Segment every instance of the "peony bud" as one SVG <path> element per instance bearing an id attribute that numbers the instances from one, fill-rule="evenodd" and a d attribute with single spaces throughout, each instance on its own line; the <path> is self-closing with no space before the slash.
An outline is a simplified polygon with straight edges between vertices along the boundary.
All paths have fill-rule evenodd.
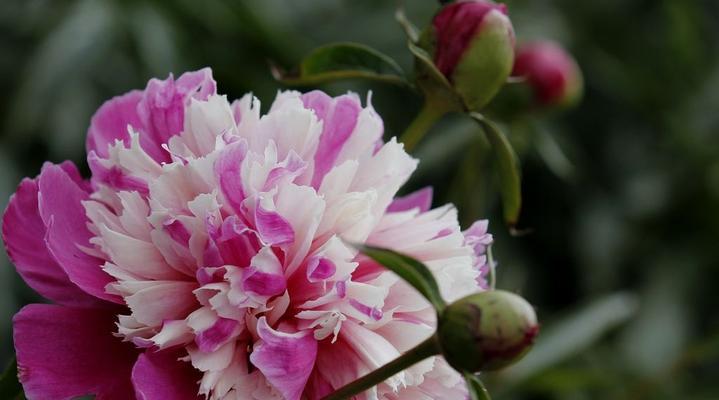
<path id="1" fill-rule="evenodd" d="M 543 41 L 526 44 L 518 49 L 515 64 L 511 76 L 526 78 L 533 93 L 536 102 L 545 107 L 562 106 L 568 106 L 574 104 L 581 96 L 583 89 L 583 81 L 580 69 L 572 57 L 558 44 L 548 41 Z"/>
<path id="2" fill-rule="evenodd" d="M 529 351 L 539 330 L 536 315 L 531 305 L 521 297 L 509 292 L 496 290 L 483 292 L 465 297 L 447 307 L 440 319 L 438 333 L 443 355 L 452 367 L 461 371 L 475 372 L 500 369 L 519 360 Z"/>
<path id="3" fill-rule="evenodd" d="M 433 58 L 438 69 L 449 81 L 462 99 L 466 108 L 470 110 L 477 110 L 489 102 L 496 94 L 505 82 L 511 71 L 514 57 L 514 33 L 512 25 L 507 15 L 507 9 L 505 5 L 483 0 L 467 0 L 452 3 L 442 8 L 433 20 L 434 38 Z"/>

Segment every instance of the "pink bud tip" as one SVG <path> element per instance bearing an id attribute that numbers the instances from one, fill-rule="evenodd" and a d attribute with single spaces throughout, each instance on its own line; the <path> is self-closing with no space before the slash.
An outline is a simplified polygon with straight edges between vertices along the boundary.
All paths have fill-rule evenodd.
<path id="1" fill-rule="evenodd" d="M 452 3 L 442 8 L 432 21 L 437 40 L 434 60 L 437 67 L 445 76 L 449 77 L 480 27 L 485 16 L 493 10 L 497 10 L 507 15 L 507 6 L 503 4 L 497 4 L 491 1 L 479 0 L 467 0 Z"/>
<path id="2" fill-rule="evenodd" d="M 538 102 L 545 106 L 560 104 L 572 100 L 580 89 L 580 74 L 574 59 L 559 45 L 550 41 L 543 41 L 525 44 L 517 50 L 515 62 L 511 76 L 520 77 L 525 77 L 531 87 Z"/>

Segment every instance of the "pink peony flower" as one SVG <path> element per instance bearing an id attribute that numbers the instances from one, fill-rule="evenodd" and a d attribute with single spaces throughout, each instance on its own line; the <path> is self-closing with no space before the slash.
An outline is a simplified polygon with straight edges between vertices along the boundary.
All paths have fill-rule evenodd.
<path id="1" fill-rule="evenodd" d="M 401 251 L 422 260 L 433 270 L 447 300 L 454 300 L 485 287 L 486 221 L 474 225 L 465 236 L 459 228 L 455 209 L 450 205 L 430 210 L 432 192 L 429 188 L 403 198 L 393 198 L 417 164 L 394 139 L 382 143 L 383 123 L 370 104 L 364 107 L 355 93 L 332 98 L 323 93 L 280 92 L 266 115 L 260 115 L 260 101 L 248 95 L 232 103 L 217 93 L 209 68 L 163 81 L 152 79 L 144 91 L 134 91 L 106 102 L 92 119 L 86 143 L 92 178 L 84 181 L 72 163 L 46 164 L 38 178 L 23 180 L 4 214 L 2 232 L 9 255 L 27 284 L 57 305 L 37 304 L 27 306 L 14 317 L 14 338 L 21 379 L 28 399 L 68 399 L 92 393 L 99 399 L 317 399 L 388 362 L 428 337 L 435 329 L 434 313 L 427 302 L 395 275 L 360 254 L 346 243 L 364 242 Z M 462 379 L 439 356 L 418 364 L 358 397 L 365 399 L 464 399 L 467 394 Z"/>

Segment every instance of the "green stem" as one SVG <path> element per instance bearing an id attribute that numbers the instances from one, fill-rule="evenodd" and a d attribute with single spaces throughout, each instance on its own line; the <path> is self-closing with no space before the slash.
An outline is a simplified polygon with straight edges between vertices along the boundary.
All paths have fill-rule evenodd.
<path id="1" fill-rule="evenodd" d="M 422 108 L 416 117 L 402 135 L 400 141 L 404 143 L 405 149 L 407 152 L 411 152 L 435 123 L 450 110 L 445 107 L 432 101 L 425 100 Z"/>
<path id="2" fill-rule="evenodd" d="M 342 387 L 333 393 L 323 398 L 322 400 L 346 400 L 375 386 L 415 364 L 429 357 L 436 355 L 440 353 L 440 349 L 437 337 L 434 335 L 420 344 L 389 363 L 370 373 Z"/>

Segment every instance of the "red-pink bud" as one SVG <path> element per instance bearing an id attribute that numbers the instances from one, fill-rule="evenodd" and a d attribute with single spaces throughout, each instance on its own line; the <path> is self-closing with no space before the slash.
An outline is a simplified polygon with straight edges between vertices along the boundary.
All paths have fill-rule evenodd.
<path id="1" fill-rule="evenodd" d="M 507 14 L 507 6 L 484 0 L 465 0 L 455 2 L 443 7 L 434 18 L 432 25 L 434 37 L 433 60 L 438 70 L 450 81 L 469 109 L 475 110 L 485 105 L 497 92 L 505 82 L 512 68 L 514 57 L 514 31 Z"/>
<path id="2" fill-rule="evenodd" d="M 525 44 L 517 50 L 512 76 L 519 77 L 525 77 L 534 94 L 536 101 L 543 106 L 569 105 L 575 102 L 581 95 L 583 83 L 581 72 L 573 58 L 558 44 L 548 41 L 543 41 Z"/>
<path id="3" fill-rule="evenodd" d="M 475 0 L 471 1 L 459 1 L 446 6 L 433 18 L 433 24 L 436 34 L 436 49 L 434 57 L 438 69 L 446 76 L 450 77 L 460 58 L 468 47 L 482 23 L 486 15 L 493 10 L 498 10 L 507 16 L 507 7 L 503 4 L 496 4 L 490 1 Z"/>

